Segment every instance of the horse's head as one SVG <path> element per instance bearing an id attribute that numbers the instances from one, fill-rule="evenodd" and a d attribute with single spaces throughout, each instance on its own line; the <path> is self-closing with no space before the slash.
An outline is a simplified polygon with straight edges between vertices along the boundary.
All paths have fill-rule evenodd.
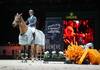
<path id="1" fill-rule="evenodd" d="M 21 23 L 21 19 L 22 15 L 21 17 L 22 14 L 19 14 L 17 13 L 14 18 L 13 24 L 12 22 L 13 27 L 15 27 Z"/>

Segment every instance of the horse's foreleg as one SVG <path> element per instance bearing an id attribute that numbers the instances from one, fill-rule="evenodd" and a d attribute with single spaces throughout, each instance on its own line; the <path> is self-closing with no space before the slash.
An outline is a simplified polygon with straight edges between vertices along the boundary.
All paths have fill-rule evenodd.
<path id="1" fill-rule="evenodd" d="M 22 60 L 22 62 L 25 61 L 27 62 L 28 56 L 29 55 L 28 52 L 28 46 L 26 45 L 22 45 L 21 47 L 20 56 Z"/>
<path id="2" fill-rule="evenodd" d="M 36 47 L 33 43 L 31 46 L 31 59 L 35 58 L 36 56 L 35 57 L 36 53 Z"/>

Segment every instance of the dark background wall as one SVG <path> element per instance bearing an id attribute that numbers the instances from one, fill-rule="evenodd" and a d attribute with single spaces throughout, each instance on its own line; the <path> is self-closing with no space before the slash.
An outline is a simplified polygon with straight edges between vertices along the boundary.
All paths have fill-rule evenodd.
<path id="1" fill-rule="evenodd" d="M 94 20 L 95 18 L 95 22 L 96 38 L 96 45 L 99 45 L 99 29 L 98 31 L 99 27 L 99 7 L 97 3 L 96 4 L 96 0 L 0 0 L 0 25 L 1 23 L 0 28 L 0 45 L 4 45 L 7 44 L 8 41 L 15 42 L 19 41 L 18 40 L 17 37 L 18 39 L 18 32 L 19 32 L 17 28 L 16 29 L 12 28 L 11 24 L 13 20 L 14 15 L 18 12 L 21 13 L 22 11 L 23 15 L 23 18 L 26 20 L 28 16 L 28 11 L 30 8 L 35 10 L 35 15 L 36 15 L 38 19 L 38 23 L 37 28 L 43 30 L 44 30 L 45 24 L 45 18 L 48 16 L 63 16 L 67 15 L 70 11 L 76 12 L 74 13 L 80 17 L 83 17 L 83 19 L 86 15 L 88 18 L 88 16 L 93 18 Z"/>

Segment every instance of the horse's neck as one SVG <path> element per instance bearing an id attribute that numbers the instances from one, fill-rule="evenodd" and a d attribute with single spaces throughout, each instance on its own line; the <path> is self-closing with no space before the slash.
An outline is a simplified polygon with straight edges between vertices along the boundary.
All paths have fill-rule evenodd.
<path id="1" fill-rule="evenodd" d="M 20 34 L 21 33 L 25 33 L 26 32 L 28 28 L 25 22 L 21 16 L 21 21 L 19 25 Z"/>

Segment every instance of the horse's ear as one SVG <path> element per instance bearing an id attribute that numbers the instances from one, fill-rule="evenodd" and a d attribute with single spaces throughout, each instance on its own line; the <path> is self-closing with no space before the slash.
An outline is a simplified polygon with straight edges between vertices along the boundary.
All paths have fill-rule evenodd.
<path id="1" fill-rule="evenodd" d="M 19 15 L 22 16 L 22 13 Z"/>
<path id="2" fill-rule="evenodd" d="M 20 15 L 18 13 L 15 15 Z"/>

